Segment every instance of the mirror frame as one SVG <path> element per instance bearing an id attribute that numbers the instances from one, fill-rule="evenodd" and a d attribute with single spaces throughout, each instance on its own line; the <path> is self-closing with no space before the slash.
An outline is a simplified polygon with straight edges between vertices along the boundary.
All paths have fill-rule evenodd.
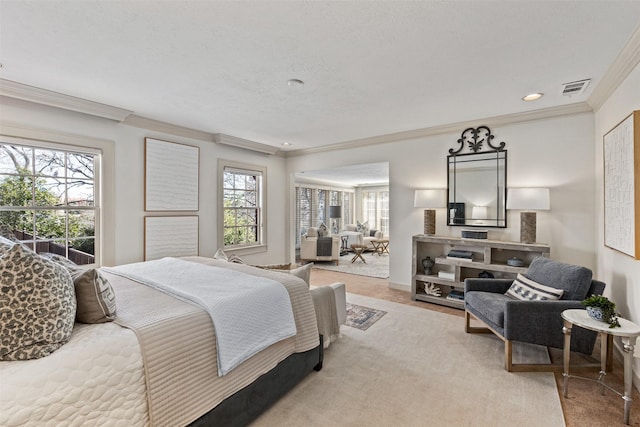
<path id="1" fill-rule="evenodd" d="M 491 141 L 495 139 L 487 125 L 478 127 L 465 129 L 457 141 L 459 145 L 458 149 L 451 148 L 447 157 L 447 226 L 454 226 L 492 228 L 507 228 L 506 200 L 507 186 L 507 152 L 504 141 L 494 146 Z M 496 210 L 498 215 L 488 223 L 466 223 L 464 204 L 455 199 L 455 194 L 452 201 L 452 189 L 456 189 L 456 170 L 451 170 L 452 165 L 456 164 L 456 159 L 462 157 L 475 161 L 469 157 L 482 156 L 478 161 L 493 160 L 486 155 L 495 153 L 496 169 L 498 175 L 500 168 L 499 161 L 504 160 L 503 175 L 496 177 L 495 187 L 497 203 Z M 470 153 L 463 153 L 466 147 Z M 504 185 L 500 187 L 500 177 Z M 452 217 L 450 209 L 455 209 Z"/>

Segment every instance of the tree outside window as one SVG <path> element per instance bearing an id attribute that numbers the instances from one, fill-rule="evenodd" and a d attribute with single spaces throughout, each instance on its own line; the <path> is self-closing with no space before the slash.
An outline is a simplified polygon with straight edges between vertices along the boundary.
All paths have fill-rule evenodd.
<path id="1" fill-rule="evenodd" d="M 262 243 L 262 218 L 261 201 L 262 173 L 258 171 L 243 170 L 232 168 L 225 168 L 223 175 L 223 218 L 224 247 L 231 247 L 254 246 Z"/>
<path id="2" fill-rule="evenodd" d="M 66 257 L 79 264 L 91 264 L 95 262 L 96 234 L 96 211 L 95 194 L 96 182 L 94 177 L 97 154 L 41 148 L 15 144 L 2 141 L 0 145 L 0 224 L 11 230 L 16 238 L 38 252 L 52 252 Z"/>

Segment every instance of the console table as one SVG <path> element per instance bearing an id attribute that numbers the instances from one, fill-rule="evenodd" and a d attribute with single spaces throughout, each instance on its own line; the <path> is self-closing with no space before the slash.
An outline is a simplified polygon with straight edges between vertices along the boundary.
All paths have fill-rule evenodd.
<path id="1" fill-rule="evenodd" d="M 549 257 L 550 247 L 545 244 L 530 244 L 493 240 L 440 236 L 420 234 L 413 236 L 412 265 L 412 288 L 411 293 L 412 299 L 464 309 L 463 295 L 465 278 L 475 278 L 489 275 L 498 278 L 515 278 L 518 273 L 524 273 L 533 259 L 538 256 Z M 433 260 L 434 266 L 431 271 L 425 272 L 421 261 L 428 256 Z M 453 250 L 463 251 L 470 254 L 470 258 L 455 258 L 447 255 Z M 521 262 L 520 266 L 509 265 L 509 261 L 517 257 Z"/>
<path id="2" fill-rule="evenodd" d="M 564 341 L 563 360 L 564 364 L 563 381 L 563 389 L 564 397 L 568 397 L 568 381 L 570 377 L 597 382 L 601 387 L 601 391 L 603 395 L 606 388 L 620 396 L 624 401 L 624 423 L 628 426 L 632 397 L 632 364 L 634 348 L 637 337 L 640 336 L 640 326 L 625 319 L 619 318 L 620 327 L 610 328 L 608 323 L 595 320 L 588 316 L 587 310 L 573 309 L 564 311 L 561 315 L 564 321 L 563 331 L 564 335 Z M 601 369 L 597 379 L 569 375 L 570 345 L 572 324 L 573 325 L 600 333 L 601 351 Z M 607 355 L 611 349 L 607 349 L 614 336 L 621 337 L 623 345 L 624 357 L 624 394 L 617 391 L 605 384 L 604 379 L 606 372 Z"/>

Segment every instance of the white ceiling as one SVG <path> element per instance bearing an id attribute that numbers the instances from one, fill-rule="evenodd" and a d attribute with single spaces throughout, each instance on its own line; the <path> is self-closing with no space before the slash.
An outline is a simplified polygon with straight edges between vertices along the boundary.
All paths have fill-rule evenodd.
<path id="1" fill-rule="evenodd" d="M 379 162 L 377 163 L 360 164 L 341 167 L 313 170 L 296 173 L 295 177 L 297 181 L 316 182 L 324 184 L 333 184 L 341 186 L 363 186 L 388 185 L 389 181 L 389 162 Z"/>
<path id="2" fill-rule="evenodd" d="M 0 78 L 134 111 L 135 115 L 211 133 L 221 133 L 281 148 L 283 142 L 292 143 L 290 150 L 305 149 L 398 132 L 582 102 L 587 99 L 640 22 L 640 1 L 193 1 L 22 1 L 0 0 Z M 593 78 L 585 93 L 571 97 L 560 96 L 561 83 Z M 530 92 L 545 92 L 543 99 L 525 104 L 520 98 Z M 302 88 L 288 87 L 287 80 L 296 78 L 306 82 Z"/>

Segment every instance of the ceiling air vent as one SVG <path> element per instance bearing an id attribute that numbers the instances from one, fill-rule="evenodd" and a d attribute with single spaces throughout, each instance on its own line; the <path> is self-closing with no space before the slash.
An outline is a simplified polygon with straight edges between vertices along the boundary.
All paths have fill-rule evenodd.
<path id="1" fill-rule="evenodd" d="M 569 96 L 582 93 L 588 85 L 591 79 L 586 79 L 584 80 L 576 81 L 563 84 L 562 89 L 562 95 Z"/>

